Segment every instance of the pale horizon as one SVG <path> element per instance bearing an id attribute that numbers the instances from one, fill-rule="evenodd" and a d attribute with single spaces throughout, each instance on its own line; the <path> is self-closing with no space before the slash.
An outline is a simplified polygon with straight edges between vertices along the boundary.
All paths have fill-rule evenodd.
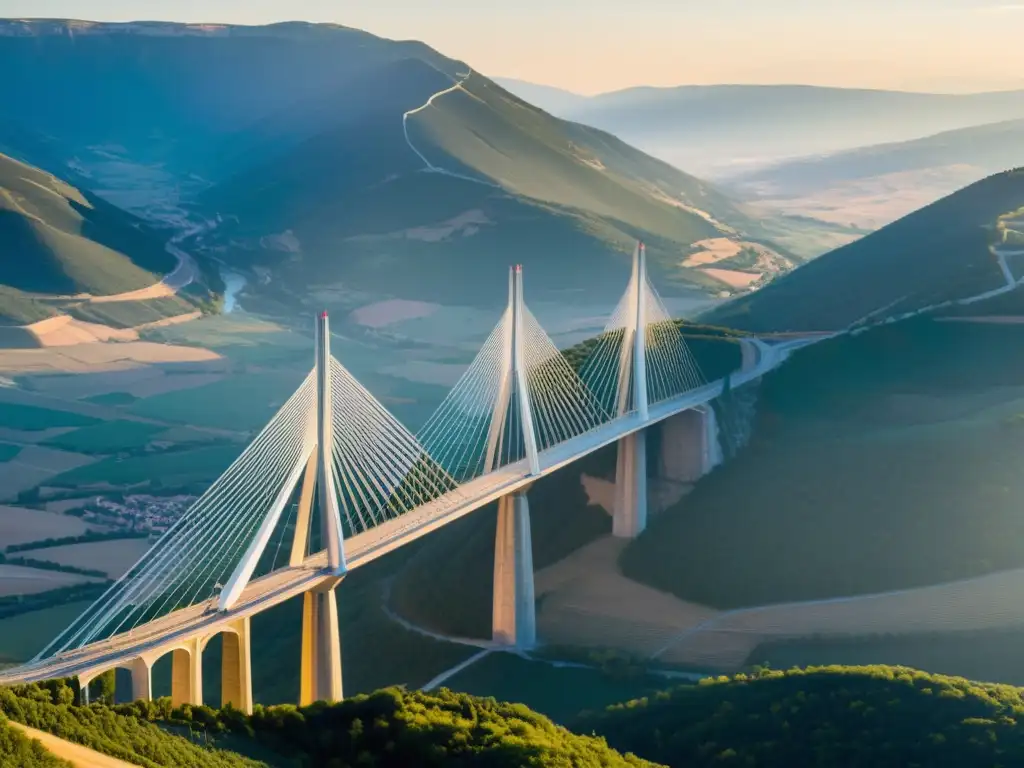
<path id="1" fill-rule="evenodd" d="M 560 0 L 520 0 L 512 6 L 484 8 L 468 0 L 437 0 L 428 7 L 416 0 L 381 0 L 372 6 L 343 8 L 327 0 L 27 0 L 0 0 L 0 16 L 10 18 L 70 18 L 100 21 L 166 21 L 254 25 L 290 21 L 342 24 L 388 38 L 419 40 L 489 76 L 510 78 L 591 95 L 640 86 L 667 88 L 688 85 L 803 85 L 953 93 L 1024 89 L 1024 3 L 977 0 L 721 0 L 712 7 L 687 5 L 686 0 L 634 0 L 630 12 L 617 0 L 593 0 L 582 14 Z"/>

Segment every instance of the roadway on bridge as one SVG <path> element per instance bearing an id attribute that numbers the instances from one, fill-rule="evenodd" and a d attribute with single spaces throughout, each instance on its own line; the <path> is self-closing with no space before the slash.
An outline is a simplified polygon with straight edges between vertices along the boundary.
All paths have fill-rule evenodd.
<path id="1" fill-rule="evenodd" d="M 723 379 L 651 406 L 646 421 L 631 412 L 540 453 L 540 473 L 531 476 L 524 460 L 473 479 L 429 503 L 343 541 L 348 570 L 353 570 L 526 486 L 576 460 L 637 431 L 684 411 L 704 404 L 721 395 L 726 385 Z M 179 610 L 118 636 L 1 673 L 0 683 L 32 682 L 123 665 L 144 653 L 164 653 L 193 636 L 212 636 L 237 619 L 259 613 L 300 595 L 329 578 L 325 552 L 308 558 L 302 565 L 284 568 L 249 583 L 234 607 L 224 612 L 214 611 L 212 603 L 206 602 Z M 757 378 L 778 365 L 794 350 L 820 340 L 823 336 L 806 339 L 795 339 L 773 345 L 757 341 L 758 361 L 750 370 L 733 374 L 731 384 L 734 388 Z"/>

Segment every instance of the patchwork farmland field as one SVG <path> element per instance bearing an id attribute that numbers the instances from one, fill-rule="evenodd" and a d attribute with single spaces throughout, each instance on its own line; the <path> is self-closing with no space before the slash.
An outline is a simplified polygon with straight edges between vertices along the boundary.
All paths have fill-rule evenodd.
<path id="1" fill-rule="evenodd" d="M 204 447 L 188 450 L 159 453 L 123 459 L 107 458 L 88 466 L 66 472 L 47 481 L 48 485 L 60 488 L 99 487 L 120 487 L 141 485 L 157 479 L 163 487 L 176 488 L 214 480 L 242 452 L 240 447 L 232 444 Z"/>
<path id="2" fill-rule="evenodd" d="M 91 457 L 36 445 L 24 445 L 16 456 L 0 464 L 0 499 L 15 499 L 20 492 L 34 488 L 46 482 L 51 478 L 62 473 L 84 467 L 96 459 Z"/>
<path id="3" fill-rule="evenodd" d="M 20 507 L 0 506 L 0 546 L 4 547 L 48 539 L 83 535 L 89 528 L 85 522 L 76 517 Z"/>
<path id="4" fill-rule="evenodd" d="M 112 578 L 118 578 L 132 566 L 150 547 L 152 543 L 147 539 L 132 538 L 80 543 L 25 551 L 18 553 L 27 558 L 36 559 L 84 569 L 94 569 L 104 571 Z"/>
<path id="5" fill-rule="evenodd" d="M 172 392 L 145 398 L 130 406 L 130 411 L 136 415 L 170 422 L 243 431 L 260 429 L 302 382 L 302 375 L 291 372 L 254 373 L 233 377 L 192 389 Z"/>
<path id="6" fill-rule="evenodd" d="M 79 428 L 46 441 L 51 446 L 88 454 L 106 454 L 144 448 L 158 432 L 164 431 L 161 426 L 135 421 L 116 420 L 102 422 L 89 426 Z"/>
<path id="7" fill-rule="evenodd" d="M 5 564 L 0 566 L 0 597 L 35 594 L 74 585 L 98 582 L 102 579 L 75 574 Z"/>
<path id="8" fill-rule="evenodd" d="M 0 667 L 4 663 L 17 663 L 29 660 L 85 610 L 90 605 L 90 601 L 77 601 L 14 616 L 0 619 Z"/>
<path id="9" fill-rule="evenodd" d="M 0 422 L 5 428 L 31 431 L 48 429 L 56 427 L 77 427 L 86 426 L 97 423 L 97 419 L 79 414 L 17 403 L 0 402 Z"/>

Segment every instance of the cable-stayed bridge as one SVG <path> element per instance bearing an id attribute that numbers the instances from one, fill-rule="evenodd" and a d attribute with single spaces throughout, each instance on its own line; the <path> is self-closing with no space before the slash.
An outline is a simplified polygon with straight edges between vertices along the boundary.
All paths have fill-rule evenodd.
<path id="1" fill-rule="evenodd" d="M 532 556 L 527 488 L 536 480 L 611 443 L 618 443 L 613 534 L 633 538 L 643 531 L 647 517 L 647 427 L 662 421 L 676 424 L 665 443 L 688 475 L 699 477 L 721 461 L 712 399 L 775 368 L 792 351 L 824 337 L 796 338 L 772 345 L 758 339 L 744 339 L 744 366 L 725 379 L 708 382 L 648 278 L 642 243 L 635 251 L 631 280 L 602 333 L 589 343 L 583 362 L 573 364 L 558 350 L 524 302 L 522 268 L 511 268 L 508 306 L 469 367 L 418 435 L 408 431 L 330 354 L 327 312 L 318 317 L 315 366 L 299 387 L 239 457 L 129 571 L 28 664 L 0 673 L 0 685 L 76 675 L 87 696 L 88 681 L 113 668 L 130 669 L 134 698 L 152 697 L 151 666 L 171 652 L 173 703 L 202 703 L 202 652 L 209 640 L 222 634 L 222 701 L 251 712 L 250 617 L 301 594 L 303 598 L 300 703 L 342 698 L 340 642 L 335 589 L 345 574 L 492 502 L 498 501 L 493 610 L 494 640 L 526 648 L 536 643 Z"/>

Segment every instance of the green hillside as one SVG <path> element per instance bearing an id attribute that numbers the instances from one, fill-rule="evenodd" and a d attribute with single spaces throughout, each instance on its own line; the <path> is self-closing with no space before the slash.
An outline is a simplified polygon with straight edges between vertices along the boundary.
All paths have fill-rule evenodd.
<path id="1" fill-rule="evenodd" d="M 1024 168 L 991 176 L 859 240 L 820 257 L 754 293 L 713 309 L 705 318 L 710 322 L 753 331 L 805 330 L 810 331 L 840 329 L 868 318 L 881 319 L 981 293 L 1006 283 L 990 247 L 1003 243 L 1004 234 L 999 226 L 1001 217 L 1024 208 Z"/>
<path id="2" fill-rule="evenodd" d="M 174 269 L 177 260 L 165 251 L 159 238 L 143 230 L 139 222 L 129 215 L 41 170 L 0 154 L 0 249 L 5 255 L 0 261 L 0 320 L 31 322 L 54 313 L 53 304 L 45 301 L 48 295 L 115 294 L 149 286 Z"/>
<path id="3" fill-rule="evenodd" d="M 284 23 L 260 26 L 150 22 L 114 23 L 53 19 L 0 19 L 0 67 L 21 76 L 0 81 L 0 100 L 9 107 L 4 125 L 0 125 L 0 143 L 20 149 L 28 160 L 60 174 L 72 167 L 111 184 L 123 183 L 132 165 L 161 164 L 162 170 L 187 183 L 189 173 L 215 178 L 225 166 L 233 168 L 232 145 L 240 149 L 250 130 L 263 121 L 272 127 L 275 115 L 291 114 L 285 128 L 274 131 L 278 139 L 303 135 L 294 125 L 318 121 L 334 87 L 361 76 L 361 70 L 399 58 L 418 56 L 444 68 L 448 61 L 421 43 L 391 41 L 336 24 Z M 122 167 L 109 168 L 112 156 Z"/>
<path id="4" fill-rule="evenodd" d="M 909 668 L 876 665 L 859 667 L 830 666 L 782 671 L 764 670 L 675 687 L 644 698 L 581 714 L 563 727 L 521 705 L 442 690 L 432 694 L 388 688 L 331 705 L 258 707 L 250 718 L 235 711 L 187 707 L 171 710 L 169 699 L 112 707 L 97 703 L 85 708 L 66 704 L 75 692 L 61 681 L 0 691 L 0 708 L 8 717 L 146 768 L 206 766 L 269 768 L 449 766 L 519 768 L 523 766 L 664 766 L 692 768 L 731 765 L 881 768 L 911 766 L 1012 766 L 1024 759 L 1024 733 L 1018 720 L 1024 704 L 1024 689 L 926 673 Z M 57 766 L 43 760 L 13 765 Z M 7 747 L 0 723 L 0 749 Z"/>
<path id="5" fill-rule="evenodd" d="M 473 72 L 460 89 L 437 101 L 437 107 L 416 115 L 414 124 L 430 144 L 471 172 L 475 172 L 515 194 L 620 221 L 675 242 L 686 242 L 720 233 L 704 217 L 691 211 L 682 211 L 682 205 L 702 210 L 725 222 L 731 221 L 749 230 L 757 227 L 729 200 L 711 186 L 633 148 L 609 134 L 578 124 L 555 119 L 512 95 L 493 82 Z"/>
<path id="6" fill-rule="evenodd" d="M 597 737 L 577 735 L 518 704 L 509 704 L 449 692 L 421 693 L 392 688 L 350 698 L 333 705 L 258 707 L 250 718 L 230 709 L 218 711 L 205 707 L 171 709 L 169 699 L 110 707 L 99 703 L 86 707 L 68 706 L 76 694 L 63 680 L 0 691 L 0 718 L 5 717 L 145 768 L 244 768 L 345 766 L 374 766 L 402 768 L 409 766 L 579 766 L 654 766 L 646 761 L 616 753 Z M 0 720 L 0 750 L 5 747 L 3 726 Z M 62 765 L 53 761 L 17 765 Z M 10 750 L 26 748 L 15 742 Z"/>
<path id="7" fill-rule="evenodd" d="M 877 666 L 869 667 L 828 667 L 711 679 L 698 686 L 683 686 L 647 699 L 628 702 L 574 724 L 578 730 L 602 734 L 611 746 L 672 766 L 754 765 L 765 768 L 835 768 L 903 768 L 907 766 L 950 767 L 1014 765 L 1024 760 L 1024 731 L 1018 721 L 1024 705 L 1022 689 L 924 673 L 906 668 Z"/>
<path id="8" fill-rule="evenodd" d="M 421 59 L 408 59 L 383 67 L 367 77 L 379 86 L 372 102 L 358 100 L 369 86 L 364 81 L 338 93 L 337 98 L 355 106 L 342 123 L 290 151 L 209 190 L 199 199 L 203 209 L 226 220 L 207 245 L 227 250 L 241 265 L 268 265 L 274 274 L 270 291 L 293 300 L 316 285 L 318 302 L 344 301 L 338 283 L 355 284 L 364 290 L 403 297 L 465 302 L 467 285 L 478 302 L 501 297 L 507 264 L 523 262 L 533 286 L 590 288 L 610 294 L 620 289 L 630 250 L 638 237 L 646 241 L 656 278 L 709 289 L 719 285 L 698 270 L 679 267 L 694 241 L 722 235 L 736 239 L 761 237 L 761 226 L 713 188 L 627 146 L 607 134 L 555 119 L 515 98 L 484 77 L 471 72 L 461 87 L 437 97 L 430 106 L 411 115 L 404 127 L 402 115 L 423 106 L 430 97 L 452 87 L 455 79 Z"/>
<path id="9" fill-rule="evenodd" d="M 1015 351 L 1024 341 L 1021 325 L 953 322 L 919 318 L 813 345 L 767 376 L 760 389 L 753 439 L 744 451 L 700 482 L 688 497 L 653 520 L 648 530 L 626 549 L 619 563 L 626 576 L 686 599 L 723 609 L 878 592 L 931 585 L 1024 566 L 1024 528 L 1019 512 L 1024 484 L 1018 467 L 1024 439 L 1020 426 L 1024 405 L 1024 367 Z M 687 542 L 687 557 L 677 557 L 679 541 Z M 737 555 L 736 541 L 749 542 Z"/>

